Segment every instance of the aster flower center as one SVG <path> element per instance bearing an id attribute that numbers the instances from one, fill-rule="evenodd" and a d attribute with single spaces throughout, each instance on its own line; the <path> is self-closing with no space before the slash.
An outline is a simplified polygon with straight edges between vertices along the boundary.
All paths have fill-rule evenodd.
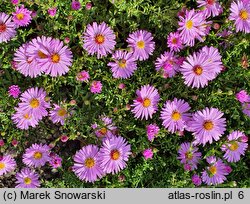
<path id="1" fill-rule="evenodd" d="M 192 152 L 189 151 L 185 153 L 185 155 L 186 159 L 191 160 L 193 159 L 193 155 Z"/>
<path id="2" fill-rule="evenodd" d="M 112 150 L 110 154 L 112 160 L 118 160 L 120 157 L 120 152 L 116 149 L 114 150 Z"/>
<path id="3" fill-rule="evenodd" d="M 177 44 L 178 41 L 177 38 L 173 38 L 172 41 L 173 44 Z"/>
<path id="4" fill-rule="evenodd" d="M 215 2 L 215 0 L 207 0 L 207 4 L 209 5 L 213 5 Z"/>
<path id="5" fill-rule="evenodd" d="M 28 65 L 29 64 L 33 61 L 32 58 L 28 58 L 27 61 Z"/>
<path id="6" fill-rule="evenodd" d="M 24 179 L 24 183 L 27 185 L 31 184 L 32 180 L 28 177 L 25 177 Z"/>
<path id="7" fill-rule="evenodd" d="M 0 24 L 0 33 L 5 32 L 7 27 L 6 26 L 5 24 L 1 23 Z"/>
<path id="8" fill-rule="evenodd" d="M 125 68 L 126 66 L 126 61 L 127 60 L 123 59 L 119 61 L 118 64 L 120 68 Z"/>
<path id="9" fill-rule="evenodd" d="M 107 133 L 107 129 L 105 128 L 101 128 L 99 131 L 100 134 L 105 135 Z"/>
<path id="10" fill-rule="evenodd" d="M 239 147 L 239 145 L 237 141 L 234 141 L 230 144 L 232 145 L 228 148 L 232 151 L 236 151 Z"/>
<path id="11" fill-rule="evenodd" d="M 209 167 L 209 172 L 213 175 L 215 175 L 217 173 L 217 169 L 216 166 L 213 166 Z"/>
<path id="12" fill-rule="evenodd" d="M 16 17 L 18 20 L 22 20 L 24 18 L 24 14 L 22 13 L 18 13 L 16 16 Z"/>
<path id="13" fill-rule="evenodd" d="M 138 41 L 137 43 L 137 47 L 140 49 L 146 48 L 145 47 L 145 42 L 141 40 L 142 41 Z"/>
<path id="14" fill-rule="evenodd" d="M 147 108 L 148 107 L 151 105 L 151 100 L 149 98 L 145 98 L 143 101 L 143 107 Z"/>
<path id="15" fill-rule="evenodd" d="M 26 119 L 30 119 L 31 117 L 31 115 L 30 115 L 27 113 L 22 116 Z"/>
<path id="16" fill-rule="evenodd" d="M 34 98 L 30 101 L 30 106 L 33 108 L 38 108 L 40 104 L 38 99 Z"/>
<path id="17" fill-rule="evenodd" d="M 39 50 L 38 53 L 37 53 L 40 58 L 43 59 L 47 58 L 47 55 L 43 53 L 43 52 Z"/>
<path id="18" fill-rule="evenodd" d="M 88 168 L 92 168 L 95 164 L 95 160 L 92 158 L 87 158 L 84 163 L 86 164 L 84 165 Z"/>
<path id="19" fill-rule="evenodd" d="M 42 153 L 40 152 L 35 152 L 33 156 L 35 160 L 36 159 L 37 160 L 42 158 Z"/>
<path id="20" fill-rule="evenodd" d="M 62 109 L 58 110 L 57 115 L 58 113 L 58 116 L 62 117 L 66 115 L 67 113 L 67 112 L 64 108 L 60 108 Z"/>
<path id="21" fill-rule="evenodd" d="M 95 42 L 100 45 L 101 44 L 103 44 L 105 40 L 104 36 L 100 34 L 99 34 L 95 36 Z"/>
<path id="22" fill-rule="evenodd" d="M 175 121 L 176 121 L 180 120 L 181 116 L 181 115 L 178 111 L 174 111 L 171 116 L 171 118 Z"/>
<path id="23" fill-rule="evenodd" d="M 5 164 L 2 162 L 0 162 L 0 170 L 1 170 L 5 168 Z"/>
<path id="24" fill-rule="evenodd" d="M 192 20 L 188 20 L 186 23 L 186 27 L 189 31 L 193 26 L 193 21 Z"/>
<path id="25" fill-rule="evenodd" d="M 58 63 L 60 60 L 60 55 L 56 53 L 54 54 L 52 54 L 51 59 L 53 63 Z"/>
<path id="26" fill-rule="evenodd" d="M 199 65 L 195 65 L 197 66 L 194 66 L 193 70 L 195 74 L 199 76 L 200 75 L 203 73 L 203 68 Z"/>
<path id="27" fill-rule="evenodd" d="M 239 15 L 242 20 L 247 20 L 249 15 L 247 11 L 244 9 L 242 10 L 241 10 Z"/>
<path id="28" fill-rule="evenodd" d="M 203 126 L 205 129 L 206 130 L 212 130 L 214 126 L 215 125 L 211 122 L 213 121 L 205 121 L 203 125 Z"/>

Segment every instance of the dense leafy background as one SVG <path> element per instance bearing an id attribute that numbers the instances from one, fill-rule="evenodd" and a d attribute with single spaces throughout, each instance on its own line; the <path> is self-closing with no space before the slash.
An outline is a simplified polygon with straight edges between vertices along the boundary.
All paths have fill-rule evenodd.
<path id="1" fill-rule="evenodd" d="M 177 30 L 177 12 L 184 6 L 195 9 L 196 5 L 194 1 L 158 0 L 115 0 L 114 4 L 107 0 L 94 0 L 92 9 L 88 11 L 84 6 L 88 1 L 80 0 L 83 6 L 81 10 L 75 12 L 71 8 L 71 0 L 54 1 L 50 0 L 28 0 L 23 2 L 28 9 L 37 11 L 37 16 L 27 28 L 19 28 L 17 36 L 8 43 L 2 43 L 0 47 L 0 137 L 7 143 L 1 149 L 1 153 L 8 152 L 14 155 L 18 162 L 19 170 L 22 166 L 21 156 L 25 148 L 36 142 L 51 143 L 55 144 L 54 150 L 64 159 L 62 168 L 51 173 L 50 167 L 39 169 L 43 187 L 193 187 L 191 180 L 191 173 L 184 171 L 183 167 L 177 159 L 177 150 L 182 142 L 192 140 L 192 136 L 188 133 L 181 137 L 175 134 L 171 134 L 162 128 L 159 135 L 152 144 L 147 139 L 145 126 L 150 123 L 156 123 L 162 127 L 159 119 L 159 112 L 149 121 L 136 121 L 130 111 L 126 109 L 126 104 L 131 104 L 137 90 L 141 85 L 148 84 L 154 85 L 159 91 L 161 96 L 159 109 L 167 99 L 182 98 L 189 102 L 193 111 L 209 107 L 216 107 L 223 111 L 227 119 L 227 134 L 233 130 L 241 130 L 250 136 L 250 119 L 243 115 L 240 104 L 235 98 L 235 93 L 242 89 L 250 90 L 250 73 L 248 69 L 242 69 L 241 60 L 244 53 L 249 56 L 249 36 L 241 33 L 235 33 L 227 38 L 216 37 L 216 33 L 233 24 L 227 20 L 230 1 L 222 1 L 224 9 L 223 15 L 213 20 L 221 25 L 220 30 L 212 30 L 204 43 L 197 43 L 195 47 L 184 50 L 181 55 L 186 56 L 204 45 L 212 45 L 220 49 L 226 70 L 217 77 L 209 86 L 199 90 L 186 87 L 180 75 L 170 79 L 165 79 L 155 72 L 154 60 L 167 49 L 166 38 L 169 32 Z M 113 118 L 123 137 L 127 138 L 132 147 L 133 154 L 128 163 L 128 167 L 117 175 L 110 175 L 93 184 L 83 183 L 69 170 L 73 163 L 72 158 L 76 151 L 86 144 L 95 142 L 96 138 L 89 126 L 96 121 L 101 113 Z M 125 80 L 113 79 L 111 72 L 107 66 L 111 56 L 99 60 L 94 56 L 89 56 L 82 48 L 82 36 L 87 24 L 95 21 L 100 22 L 104 21 L 111 26 L 117 36 L 117 43 L 116 48 L 127 48 L 126 39 L 129 33 L 138 29 L 145 29 L 153 33 L 157 45 L 154 54 L 148 61 L 138 62 L 138 69 L 130 79 Z M 70 37 L 69 45 L 74 55 L 73 65 L 67 75 L 55 78 L 43 76 L 33 79 L 26 77 L 11 68 L 11 63 L 15 50 L 23 43 L 37 36 L 50 36 L 64 40 L 65 37 Z M 11 116 L 18 101 L 8 96 L 8 87 L 13 84 L 19 85 L 23 91 L 32 86 L 44 87 L 52 101 L 56 103 L 63 101 L 67 103 L 74 99 L 78 104 L 69 106 L 74 113 L 65 126 L 55 125 L 47 119 L 43 120 L 37 128 L 26 131 L 18 130 L 11 121 Z M 231 165 L 233 169 L 226 182 L 219 186 L 228 187 L 250 187 L 250 155 L 249 150 L 245 157 L 235 164 Z M 77 73 L 83 69 L 88 70 L 92 79 L 101 80 L 103 84 L 102 94 L 94 95 L 90 93 L 88 84 L 76 81 L 75 77 Z M 219 148 L 223 139 L 219 141 L 200 148 L 204 156 L 215 154 L 221 158 L 222 154 Z M 13 187 L 15 179 L 14 174 L 8 178 L 0 178 L 0 187 Z M 0 6 L 0 11 L 11 14 L 15 7 L 6 0 Z M 153 148 L 155 153 L 152 160 L 145 160 L 142 156 L 142 151 L 149 147 Z M 57 6 L 57 13 L 55 17 L 50 17 L 47 13 L 48 8 Z M 70 136 L 70 140 L 65 144 L 58 139 L 63 134 Z M 10 144 L 14 138 L 20 143 L 15 147 Z M 126 89 L 121 90 L 117 87 L 121 83 L 126 84 Z M 201 164 L 200 170 L 205 166 Z"/>

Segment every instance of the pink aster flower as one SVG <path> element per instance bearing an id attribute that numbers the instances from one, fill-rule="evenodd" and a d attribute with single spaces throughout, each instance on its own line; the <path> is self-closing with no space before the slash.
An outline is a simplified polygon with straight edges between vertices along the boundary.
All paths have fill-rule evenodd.
<path id="1" fill-rule="evenodd" d="M 237 131 L 233 131 L 228 135 L 227 140 L 225 144 L 223 144 L 221 149 L 225 152 L 224 157 L 228 162 L 236 162 L 240 160 L 240 156 L 245 154 L 246 149 L 247 151 L 248 143 L 244 141 L 245 134 L 243 132 Z M 243 142 L 242 140 L 243 137 Z"/>
<path id="2" fill-rule="evenodd" d="M 206 56 L 206 60 L 208 61 L 206 61 L 212 68 L 213 66 L 213 73 L 214 71 L 215 75 L 218 75 L 222 70 L 223 66 L 222 61 L 222 57 L 217 48 L 210 46 L 212 47 L 204 46 L 200 51 L 201 55 L 205 55 Z"/>
<path id="3" fill-rule="evenodd" d="M 152 116 L 158 109 L 158 103 L 160 99 L 160 96 L 157 89 L 152 86 L 148 85 L 145 85 L 141 87 L 141 89 L 136 91 L 137 98 L 134 100 L 132 101 L 134 102 L 133 105 L 130 105 L 133 107 L 132 112 L 135 116 L 137 118 L 144 119 L 148 120 L 148 118 L 152 118 Z"/>
<path id="4" fill-rule="evenodd" d="M 62 135 L 60 138 L 60 139 L 63 143 L 67 142 L 69 138 L 68 137 L 67 135 Z"/>
<path id="5" fill-rule="evenodd" d="M 77 80 L 80 81 L 88 82 L 89 78 L 90 78 L 89 73 L 90 72 L 84 70 L 80 72 L 79 72 L 76 77 Z"/>
<path id="6" fill-rule="evenodd" d="M 192 176 L 192 181 L 195 186 L 200 186 L 202 183 L 201 177 L 199 175 L 195 174 Z"/>
<path id="7" fill-rule="evenodd" d="M 236 27 L 236 30 L 237 32 L 241 31 L 245 33 L 250 33 L 250 4 L 245 4 L 241 1 L 234 1 L 231 3 L 229 20 L 235 21 L 234 23 Z"/>
<path id="8" fill-rule="evenodd" d="M 248 102 L 250 102 L 250 97 L 246 91 L 247 90 L 242 90 L 236 94 L 236 98 L 239 102 L 243 103 Z"/>
<path id="9" fill-rule="evenodd" d="M 143 151 L 143 155 L 146 160 L 154 158 L 153 157 L 153 153 L 152 149 L 148 148 L 150 149 L 146 149 Z"/>
<path id="10" fill-rule="evenodd" d="M 65 120 L 69 115 L 66 109 L 66 108 L 60 106 L 56 104 L 54 104 L 54 108 L 52 110 L 51 109 L 49 113 L 50 119 L 51 119 L 53 123 L 61 123 L 59 124 L 64 125 L 65 121 Z"/>
<path id="11" fill-rule="evenodd" d="M 20 107 L 14 109 L 17 111 L 11 117 L 14 124 L 16 124 L 17 128 L 27 130 L 30 126 L 34 128 L 35 127 L 38 125 L 39 121 L 39 120 L 30 113 L 30 111 L 21 109 Z"/>
<path id="12" fill-rule="evenodd" d="M 187 112 L 191 109 L 188 103 L 181 99 L 174 98 L 174 100 L 172 101 L 166 101 L 163 108 L 161 112 L 161 116 L 160 117 L 163 121 L 162 123 L 164 127 L 170 131 L 172 133 L 179 131 L 184 131 L 187 125 L 187 123 L 190 119 L 190 113 Z"/>
<path id="13" fill-rule="evenodd" d="M 24 7 L 24 5 L 21 5 L 21 7 L 16 7 L 16 8 L 15 12 L 12 13 L 13 17 L 13 20 L 15 24 L 19 27 L 23 26 L 27 26 L 31 21 L 32 17 L 31 16 L 32 11 L 29 10 Z"/>
<path id="14" fill-rule="evenodd" d="M 207 59 L 207 54 L 201 52 L 199 53 L 193 53 L 193 55 L 188 56 L 181 66 L 180 71 L 183 75 L 183 77 L 185 81 L 184 83 L 188 86 L 199 88 L 202 88 L 208 85 L 208 82 L 212 80 L 216 77 L 216 73 L 213 66 Z"/>
<path id="15" fill-rule="evenodd" d="M 36 77 L 41 75 L 42 73 L 41 67 L 37 65 L 37 61 L 31 56 L 27 53 L 27 49 L 29 45 L 27 42 L 26 44 L 24 44 L 15 52 L 14 56 L 14 60 L 17 64 L 17 66 L 16 70 L 23 74 L 25 77 L 29 76 L 32 78 L 36 78 Z"/>
<path id="16" fill-rule="evenodd" d="M 128 47 L 133 48 L 134 58 L 141 61 L 148 59 L 150 55 L 152 55 L 155 48 L 155 42 L 153 41 L 153 37 L 151 33 L 147 31 L 143 30 L 139 30 L 137 31 L 136 31 L 131 34 L 129 34 L 129 36 L 127 40 L 128 44 Z"/>
<path id="17" fill-rule="evenodd" d="M 5 143 L 3 139 L 0 139 L 0 147 L 4 146 Z"/>
<path id="18" fill-rule="evenodd" d="M 149 124 L 149 126 L 148 124 L 146 128 L 147 132 L 148 140 L 152 142 L 154 138 L 159 132 L 160 128 L 155 124 Z"/>
<path id="19" fill-rule="evenodd" d="M 194 145 L 188 142 L 184 142 L 186 143 L 182 143 L 180 147 L 178 152 L 179 156 L 177 157 L 181 162 L 181 163 L 185 165 L 185 164 L 189 166 L 191 168 L 188 170 L 193 170 L 197 169 L 197 164 L 199 163 L 202 154 L 199 152 L 197 147 L 193 146 Z"/>
<path id="20" fill-rule="evenodd" d="M 97 94 L 95 93 L 101 93 L 102 89 L 102 85 L 101 81 L 93 81 L 91 84 L 90 89 L 91 93 Z"/>
<path id="21" fill-rule="evenodd" d="M 12 17 L 11 17 L 8 15 L 4 13 L 0 12 L 0 43 L 9 41 L 12 38 L 16 35 L 15 25 L 13 21 L 12 23 Z"/>
<path id="22" fill-rule="evenodd" d="M 48 10 L 48 14 L 53 17 L 56 15 L 57 9 L 56 7 L 52 7 L 54 8 L 49 8 Z"/>
<path id="23" fill-rule="evenodd" d="M 50 153 L 50 158 L 49 163 L 51 167 L 55 169 L 58 168 L 62 166 L 62 158 L 56 154 L 54 153 Z"/>
<path id="24" fill-rule="evenodd" d="M 195 42 L 195 39 L 197 39 L 202 42 L 203 40 L 204 42 L 203 38 L 206 34 L 206 25 L 209 23 L 205 21 L 205 17 L 203 13 L 199 12 L 197 12 L 193 9 L 189 11 L 187 9 L 185 12 L 185 17 L 179 16 L 180 21 L 178 23 L 180 27 L 178 29 L 179 33 L 180 31 L 180 36 L 184 44 L 190 46 L 194 46 Z"/>
<path id="25" fill-rule="evenodd" d="M 46 162 L 50 161 L 50 157 L 49 156 L 50 152 L 50 148 L 48 145 L 38 144 L 32 144 L 32 146 L 26 149 L 25 153 L 23 155 L 23 163 L 27 165 L 28 166 L 40 167 L 45 165 Z"/>
<path id="26" fill-rule="evenodd" d="M 126 163 L 128 160 L 130 153 L 131 147 L 123 137 L 119 136 L 118 137 L 114 136 L 115 137 L 108 138 L 104 140 L 102 146 L 100 150 L 100 156 L 101 166 L 104 172 L 106 173 L 110 173 L 114 174 L 125 168 L 127 164 Z"/>
<path id="27" fill-rule="evenodd" d="M 202 7 L 204 8 L 203 13 L 204 11 L 205 15 L 207 18 L 211 16 L 213 17 L 217 16 L 223 12 L 223 9 L 219 2 L 216 0 L 197 0 L 198 6 L 198 7 Z"/>
<path id="28" fill-rule="evenodd" d="M 203 144 L 203 146 L 208 142 L 211 144 L 213 140 L 218 141 L 225 131 L 226 129 L 226 119 L 221 116 L 223 116 L 223 112 L 222 112 L 216 108 L 206 108 L 202 110 L 195 112 L 192 117 L 191 121 L 189 121 L 188 126 L 189 126 L 188 130 L 194 133 L 193 134 L 195 139 L 195 142 L 199 144 Z"/>
<path id="29" fill-rule="evenodd" d="M 229 174 L 227 170 L 227 165 L 225 165 L 221 159 L 214 157 L 216 156 L 211 156 L 206 159 L 206 160 L 209 165 L 204 170 L 202 173 L 202 181 L 208 185 L 215 185 L 223 183 L 226 179 L 226 177 L 225 176 Z"/>
<path id="30" fill-rule="evenodd" d="M 20 172 L 16 174 L 16 180 L 17 178 L 16 184 L 17 184 L 15 188 L 36 188 L 40 187 L 39 175 L 32 170 L 28 168 L 25 168 L 20 171 Z"/>
<path id="31" fill-rule="evenodd" d="M 3 155 L 5 156 L 0 156 L 0 176 L 1 176 L 10 172 L 14 170 L 16 166 L 16 163 L 14 159 L 9 155 Z"/>
<path id="32" fill-rule="evenodd" d="M 41 52 L 43 53 L 44 57 L 40 58 L 37 59 L 42 69 L 45 73 L 45 74 L 49 74 L 53 77 L 61 76 L 65 74 L 69 71 L 69 68 L 72 64 L 72 58 L 73 58 L 71 50 L 66 46 L 63 45 L 63 42 L 57 39 L 52 39 L 48 45 L 42 46 L 40 48 Z"/>
<path id="33" fill-rule="evenodd" d="M 20 88 L 18 85 L 11 85 L 9 88 L 8 92 L 10 97 L 11 96 L 14 98 L 18 98 L 20 93 L 21 93 Z"/>
<path id="34" fill-rule="evenodd" d="M 182 41 L 180 37 L 180 34 L 177 32 L 173 32 L 169 34 L 167 38 L 167 44 L 171 51 L 178 52 L 183 48 Z"/>
<path id="35" fill-rule="evenodd" d="M 102 58 L 100 57 L 106 56 L 110 53 L 111 53 L 114 48 L 116 44 L 115 37 L 116 39 L 116 37 L 113 31 L 105 22 L 103 22 L 99 25 L 95 22 L 94 21 L 92 25 L 88 24 L 85 32 L 83 36 L 84 42 L 83 48 L 91 55 L 97 54 L 97 58 Z"/>
<path id="36" fill-rule="evenodd" d="M 13 5 L 17 5 L 19 0 L 11 0 L 11 2 Z"/>
<path id="37" fill-rule="evenodd" d="M 73 171 L 77 176 L 80 179 L 87 182 L 93 182 L 103 177 L 104 173 L 101 167 L 100 166 L 100 155 L 98 147 L 94 145 L 87 145 L 77 152 L 74 157 L 74 165 L 72 168 Z"/>
<path id="38" fill-rule="evenodd" d="M 86 10 L 90 10 L 92 8 L 92 4 L 93 3 L 90 2 L 86 3 L 86 7 L 85 5 Z"/>
<path id="39" fill-rule="evenodd" d="M 92 127 L 95 131 L 95 135 L 100 138 L 102 139 L 107 137 L 111 138 L 110 137 L 116 136 L 115 135 L 117 131 L 117 128 L 113 122 L 112 118 L 106 117 L 107 116 L 102 116 L 100 117 L 101 121 L 100 120 L 99 125 L 95 124 L 96 125 L 92 125 Z"/>
<path id="40" fill-rule="evenodd" d="M 180 67 L 179 60 L 175 54 L 174 56 L 174 52 L 164 52 L 164 54 L 161 54 L 160 57 L 157 58 L 155 63 L 155 67 L 157 71 L 162 71 L 167 77 L 171 77 L 175 76 L 176 72 L 178 72 Z"/>
<path id="41" fill-rule="evenodd" d="M 117 50 L 112 56 L 112 57 L 115 62 L 109 62 L 108 65 L 111 69 L 113 77 L 116 78 L 123 78 L 125 79 L 131 77 L 136 69 L 137 69 L 137 66 L 136 61 L 133 55 L 133 53 L 125 51 Z"/>
<path id="42" fill-rule="evenodd" d="M 36 88 L 31 88 L 22 93 L 20 98 L 21 102 L 19 104 L 20 109 L 24 111 L 26 115 L 26 112 L 29 112 L 29 116 L 31 114 L 32 116 L 38 120 L 43 119 L 41 118 L 48 115 L 47 108 L 50 108 L 50 104 L 45 100 L 46 96 L 46 92 L 41 88 L 35 87 Z"/>
<path id="43" fill-rule="evenodd" d="M 71 4 L 71 8 L 74 10 L 79 10 L 81 7 L 81 3 L 79 1 L 75 0 L 73 0 Z"/>

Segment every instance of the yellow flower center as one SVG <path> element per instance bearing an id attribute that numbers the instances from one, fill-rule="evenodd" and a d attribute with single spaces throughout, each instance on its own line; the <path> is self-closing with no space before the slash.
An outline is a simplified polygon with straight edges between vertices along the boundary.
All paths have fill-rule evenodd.
<path id="1" fill-rule="evenodd" d="M 33 156 L 36 160 L 37 158 L 37 160 L 42 158 L 42 153 L 40 152 L 35 152 Z"/>
<path id="2" fill-rule="evenodd" d="M 60 60 L 60 55 L 56 53 L 52 55 L 51 58 L 52 62 L 54 63 L 58 63 Z"/>
<path id="3" fill-rule="evenodd" d="M 16 17 L 18 20 L 22 20 L 24 18 L 24 14 L 22 13 L 20 13 L 16 15 Z"/>
<path id="4" fill-rule="evenodd" d="M 43 53 L 43 52 L 39 50 L 38 53 L 37 53 L 40 58 L 43 59 L 47 58 L 47 55 Z"/>
<path id="5" fill-rule="evenodd" d="M 0 33 L 5 32 L 7 27 L 6 26 L 5 24 L 1 23 L 0 26 Z"/>
<path id="6" fill-rule="evenodd" d="M 31 115 L 30 115 L 27 113 L 23 115 L 24 118 L 28 120 L 29 119 L 31 119 Z"/>
<path id="7" fill-rule="evenodd" d="M 139 41 L 137 42 L 137 46 L 140 50 L 141 49 L 145 48 L 145 42 L 143 41 Z"/>
<path id="8" fill-rule="evenodd" d="M 112 160 L 118 160 L 120 157 L 120 152 L 116 149 L 114 150 L 112 150 L 110 154 Z"/>
<path id="9" fill-rule="evenodd" d="M 101 44 L 103 44 L 105 40 L 104 36 L 100 34 L 99 34 L 95 36 L 95 42 L 100 45 Z"/>
<path id="10" fill-rule="evenodd" d="M 186 23 L 186 27 L 187 29 L 191 29 L 193 26 L 193 22 L 190 20 L 189 19 Z"/>
<path id="11" fill-rule="evenodd" d="M 93 158 L 87 158 L 84 163 L 86 164 L 84 165 L 88 168 L 92 168 L 95 164 L 95 162 Z"/>
<path id="12" fill-rule="evenodd" d="M 177 39 L 175 38 L 173 38 L 172 41 L 173 44 L 177 44 Z"/>
<path id="13" fill-rule="evenodd" d="M 151 105 L 151 100 L 148 98 L 147 98 L 143 100 L 143 107 L 147 108 L 148 107 Z"/>
<path id="14" fill-rule="evenodd" d="M 58 116 L 62 117 L 66 115 L 67 113 L 67 112 L 64 108 L 60 108 L 62 109 L 58 110 L 57 115 L 58 113 Z"/>
<path id="15" fill-rule="evenodd" d="M 237 141 L 233 141 L 230 146 L 229 149 L 232 151 L 236 151 L 239 147 L 239 145 Z"/>
<path id="16" fill-rule="evenodd" d="M 24 183 L 27 185 L 31 184 L 32 180 L 28 177 L 25 177 L 24 179 Z"/>
<path id="17" fill-rule="evenodd" d="M 213 175 L 215 175 L 217 172 L 217 168 L 215 166 L 211 166 L 209 169 L 210 173 Z"/>
<path id="18" fill-rule="evenodd" d="M 193 70 L 195 74 L 199 76 L 200 75 L 203 73 L 203 68 L 200 66 L 198 65 L 194 67 Z"/>
<path id="19" fill-rule="evenodd" d="M 105 128 L 101 128 L 99 131 L 100 134 L 105 135 L 107 133 L 107 129 Z"/>
<path id="20" fill-rule="evenodd" d="M 181 116 L 181 115 L 178 111 L 174 111 L 171 116 L 171 118 L 175 121 L 176 121 L 180 120 Z"/>
<path id="21" fill-rule="evenodd" d="M 205 121 L 203 125 L 203 126 L 205 129 L 206 130 L 212 130 L 214 126 L 215 125 L 211 122 L 213 121 Z"/>
<path id="22" fill-rule="evenodd" d="M 125 68 L 126 66 L 126 61 L 127 60 L 123 59 L 119 61 L 118 64 L 120 68 Z"/>
<path id="23" fill-rule="evenodd" d="M 36 108 L 39 107 L 40 104 L 38 99 L 34 98 L 30 101 L 30 105 L 32 108 Z"/>
<path id="24" fill-rule="evenodd" d="M 5 167 L 5 163 L 1 162 L 0 163 L 0 170 L 3 170 Z"/>
<path id="25" fill-rule="evenodd" d="M 188 160 L 192 160 L 193 159 L 193 155 L 192 152 L 187 152 L 186 151 L 185 156 Z"/>
<path id="26" fill-rule="evenodd" d="M 249 15 L 247 11 L 244 9 L 242 10 L 241 10 L 239 15 L 242 20 L 247 20 Z"/>

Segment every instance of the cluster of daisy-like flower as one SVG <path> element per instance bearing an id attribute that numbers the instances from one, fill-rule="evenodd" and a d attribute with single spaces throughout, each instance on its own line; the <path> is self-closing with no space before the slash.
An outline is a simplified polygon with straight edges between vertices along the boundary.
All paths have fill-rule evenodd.
<path id="1" fill-rule="evenodd" d="M 30 11 L 23 6 L 25 5 L 21 5 L 21 7 L 16 6 L 15 12 L 12 13 L 12 16 L 2 12 L 0 12 L 0 43 L 9 41 L 11 39 L 16 36 L 16 28 L 26 26 L 31 22 L 32 16 L 31 18 L 32 11 Z"/>
<path id="2" fill-rule="evenodd" d="M 41 36 L 43 37 L 38 37 L 34 39 L 29 42 L 24 44 L 15 52 L 14 57 L 14 62 L 16 62 L 16 69 L 20 72 L 25 76 L 29 76 L 32 78 L 39 76 L 43 73 L 51 75 L 53 77 L 60 76 L 66 74 L 69 70 L 70 65 L 71 67 L 72 61 L 72 53 L 68 47 L 63 45 L 63 42 L 57 39 L 54 39 L 50 37 Z"/>
<path id="3" fill-rule="evenodd" d="M 38 144 L 32 144 L 32 146 L 26 149 L 25 153 L 23 155 L 22 161 L 27 167 L 23 168 L 20 172 L 16 173 L 16 188 L 36 188 L 40 186 L 39 176 L 37 172 L 36 174 L 35 168 L 40 168 L 44 166 L 48 162 L 50 166 L 54 169 L 61 167 L 62 161 L 61 157 L 51 151 L 51 149 L 48 145 Z M 14 171 L 16 168 L 16 161 L 9 155 L 3 155 L 5 156 L 0 156 L 0 176 L 1 176 L 10 172 Z"/>
<path id="4" fill-rule="evenodd" d="M 20 99 L 21 102 L 18 103 L 18 107 L 15 108 L 16 112 L 12 115 L 12 119 L 18 128 L 27 130 L 30 126 L 35 128 L 38 124 L 43 118 L 44 117 L 49 115 L 49 116 L 53 123 L 61 123 L 61 125 L 64 125 L 64 120 L 70 115 L 65 107 L 54 104 L 54 108 L 50 110 L 50 112 L 47 111 L 47 109 L 51 108 L 48 100 L 46 90 L 45 92 L 42 88 L 34 87 L 36 88 L 31 88 L 27 90 L 23 93 L 21 94 Z M 15 88 L 17 87 L 11 87 L 10 91 L 9 92 L 13 94 L 14 92 L 13 88 L 17 89 Z"/>
<path id="5" fill-rule="evenodd" d="M 126 167 L 126 163 L 131 153 L 131 147 L 123 137 L 117 136 L 118 130 L 116 126 L 113 123 L 111 118 L 104 116 L 99 117 L 101 121 L 99 124 L 95 123 L 90 126 L 93 128 L 95 135 L 103 142 L 100 148 L 96 145 L 89 145 L 85 146 L 75 154 L 74 158 L 74 162 L 73 170 L 75 173 L 81 180 L 89 182 L 93 182 L 109 173 L 113 174 L 117 173 Z"/>
<path id="6" fill-rule="evenodd" d="M 115 62 L 109 62 L 108 65 L 111 69 L 114 78 L 123 78 L 125 79 L 131 77 L 137 68 L 136 60 L 142 61 L 148 59 L 153 52 L 155 48 L 155 43 L 153 40 L 152 34 L 147 31 L 143 30 L 139 30 L 130 34 L 127 40 L 128 44 L 128 48 L 130 51 L 117 50 L 113 53 L 112 58 Z M 115 39 L 116 37 L 113 31 L 107 25 L 104 21 L 99 25 L 94 21 L 92 25 L 88 24 L 83 37 L 84 41 L 84 45 L 83 46 L 86 51 L 91 55 L 97 54 L 97 58 L 102 58 L 100 57 L 106 56 L 110 53 L 112 53 L 115 47 L 116 43 Z"/>
<path id="7" fill-rule="evenodd" d="M 242 90 L 236 94 L 236 96 L 237 100 L 241 103 L 243 111 L 244 114 L 250 117 L 250 95 L 246 92 L 248 91 Z"/>

